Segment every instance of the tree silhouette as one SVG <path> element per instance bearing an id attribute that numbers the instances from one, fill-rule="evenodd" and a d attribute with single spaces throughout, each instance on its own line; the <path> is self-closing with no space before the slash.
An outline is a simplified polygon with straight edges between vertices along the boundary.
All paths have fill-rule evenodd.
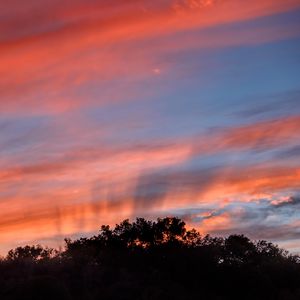
<path id="1" fill-rule="evenodd" d="M 300 299 L 300 264 L 299 257 L 290 253 L 267 241 L 252 241 L 244 235 L 232 235 L 226 238 L 207 235 L 203 236 L 195 229 L 187 230 L 184 221 L 175 217 L 165 217 L 155 221 L 138 218 L 134 221 L 124 220 L 113 228 L 103 224 L 98 234 L 89 238 L 65 239 L 65 249 L 60 252 L 39 245 L 20 247 L 9 251 L 6 257 L 0 261 L 0 299 L 14 300 L 19 299 L 65 299 L 69 300 L 90 299 L 139 299 L 143 300 L 178 299 L 285 299 L 289 300 Z"/>
<path id="2" fill-rule="evenodd" d="M 40 245 L 35 245 L 33 246 L 18 247 L 15 249 L 13 249 L 8 252 L 6 259 L 12 261 L 30 261 L 35 262 L 39 260 L 45 259 L 49 259 L 55 252 L 55 250 L 50 248 L 44 248 Z"/>

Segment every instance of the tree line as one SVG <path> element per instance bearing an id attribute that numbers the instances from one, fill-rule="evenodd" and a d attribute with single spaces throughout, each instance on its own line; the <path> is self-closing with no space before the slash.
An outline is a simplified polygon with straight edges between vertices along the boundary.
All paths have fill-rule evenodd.
<path id="1" fill-rule="evenodd" d="M 139 299 L 143 300 L 178 299 L 248 299 L 293 300 L 300 299 L 300 256 L 294 255 L 272 243 L 263 240 L 253 241 L 243 235 L 231 235 L 225 238 L 207 235 L 203 236 L 195 229 L 187 230 L 186 225 L 181 219 L 174 217 L 165 217 L 154 221 L 138 218 L 132 222 L 125 220 L 113 228 L 103 224 L 98 235 L 74 240 L 65 239 L 65 249 L 61 251 L 37 245 L 21 247 L 10 250 L 5 258 L 0 261 L 0 299 L 10 300 L 21 299 L 35 300 L 50 299 L 78 300 L 83 299 L 116 300 Z"/>

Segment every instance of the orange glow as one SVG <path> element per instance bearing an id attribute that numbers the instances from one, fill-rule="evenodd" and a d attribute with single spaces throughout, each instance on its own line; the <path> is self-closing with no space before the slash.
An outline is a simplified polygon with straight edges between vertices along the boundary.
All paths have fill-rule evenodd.
<path id="1" fill-rule="evenodd" d="M 230 219 L 230 215 L 227 213 L 223 213 L 225 214 L 217 216 L 207 219 L 205 219 L 201 224 L 200 230 L 207 233 L 219 229 L 224 229 L 222 230 L 228 229 L 230 228 L 232 224 Z"/>

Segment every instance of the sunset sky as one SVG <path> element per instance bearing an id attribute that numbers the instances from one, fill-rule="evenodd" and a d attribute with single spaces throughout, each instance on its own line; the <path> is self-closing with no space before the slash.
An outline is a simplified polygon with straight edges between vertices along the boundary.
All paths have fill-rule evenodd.
<path id="1" fill-rule="evenodd" d="M 5 255 L 8 250 L 19 245 L 38 243 L 56 247 L 63 244 L 63 239 L 95 234 L 102 224 L 114 224 L 126 218 L 178 216 L 203 233 L 226 236 L 231 233 L 243 233 L 254 239 L 267 239 L 294 252 L 300 252 L 300 0 L 14 0 L 0 0 L 0 254 Z"/>

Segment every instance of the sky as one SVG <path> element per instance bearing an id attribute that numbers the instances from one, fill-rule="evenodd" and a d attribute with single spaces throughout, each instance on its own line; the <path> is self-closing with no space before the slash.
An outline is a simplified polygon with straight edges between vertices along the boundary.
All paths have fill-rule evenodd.
<path id="1" fill-rule="evenodd" d="M 102 224 L 113 225 L 127 218 L 143 217 L 152 219 L 167 216 L 177 216 L 184 219 L 189 227 L 195 227 L 203 234 L 226 236 L 233 233 L 243 233 L 253 239 L 267 239 L 293 252 L 300 252 L 300 0 L 155 0 L 0 0 L 0 254 L 5 255 L 8 250 L 17 246 L 36 243 L 56 247 L 61 246 L 65 237 L 76 238 L 96 234 Z"/>

